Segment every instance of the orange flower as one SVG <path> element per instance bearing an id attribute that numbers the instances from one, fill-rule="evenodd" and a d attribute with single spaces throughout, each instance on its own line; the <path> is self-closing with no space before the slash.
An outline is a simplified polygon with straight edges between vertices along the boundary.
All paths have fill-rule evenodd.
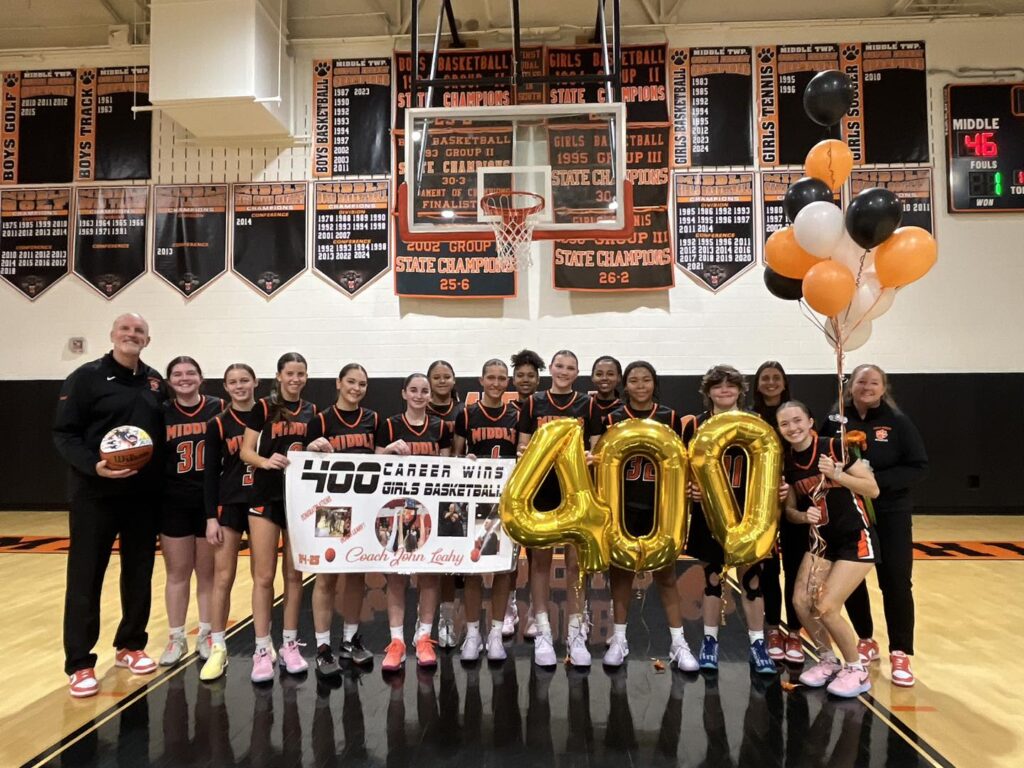
<path id="1" fill-rule="evenodd" d="M 858 446 L 862 451 L 867 449 L 867 437 L 865 432 L 858 430 L 851 430 L 846 432 L 846 444 L 849 446 Z"/>

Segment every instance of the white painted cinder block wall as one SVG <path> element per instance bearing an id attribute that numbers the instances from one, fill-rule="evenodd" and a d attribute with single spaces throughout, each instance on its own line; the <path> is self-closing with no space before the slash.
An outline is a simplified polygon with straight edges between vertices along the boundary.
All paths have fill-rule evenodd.
<path id="1" fill-rule="evenodd" d="M 574 348 L 586 368 L 599 353 L 613 353 L 624 361 L 646 357 L 665 373 L 695 374 L 718 362 L 730 362 L 749 372 L 764 358 L 778 358 L 793 372 L 827 372 L 834 366 L 830 348 L 792 303 L 781 302 L 765 292 L 759 265 L 715 296 L 679 274 L 673 291 L 606 295 L 564 293 L 551 289 L 550 246 L 540 246 L 514 300 L 452 301 L 396 298 L 389 273 L 351 300 L 308 271 L 269 302 L 228 273 L 188 303 L 157 277 L 148 273 L 109 303 L 72 275 L 31 304 L 4 285 L 0 290 L 0 317 L 4 352 L 0 357 L 0 379 L 60 379 L 82 362 L 105 352 L 111 319 L 122 311 L 140 311 L 150 320 L 153 341 L 146 360 L 160 368 L 175 354 L 192 354 L 213 377 L 230 361 L 248 360 L 262 376 L 271 372 L 278 354 L 295 349 L 308 356 L 311 376 L 333 376 L 345 361 L 360 360 L 374 376 L 401 376 L 439 357 L 452 361 L 459 374 L 473 374 L 487 357 L 504 357 L 527 345 L 547 356 L 562 347 Z M 1024 214 L 952 216 L 946 213 L 942 86 L 954 78 L 949 71 L 964 66 L 995 68 L 1019 65 L 1024 16 L 991 19 L 678 27 L 667 30 L 669 45 L 722 45 L 922 39 L 926 40 L 939 264 L 924 280 L 900 293 L 893 309 L 875 324 L 874 336 L 849 362 L 874 361 L 894 372 L 991 372 L 1024 370 Z M 198 147 L 167 117 L 155 119 L 154 183 L 305 179 L 309 173 L 308 147 L 285 150 Z M 295 45 L 295 87 L 300 133 L 309 128 L 310 62 L 314 57 L 384 55 L 392 48 L 389 40 L 351 44 L 323 41 Z M 12 68 L 148 63 L 145 48 L 127 53 L 92 49 L 0 56 L 0 67 Z M 625 43 L 665 39 L 661 30 L 629 30 Z M 88 339 L 84 356 L 68 354 L 65 342 L 74 335 Z M 894 114 L 892 130 L 899 130 L 899 116 Z"/>

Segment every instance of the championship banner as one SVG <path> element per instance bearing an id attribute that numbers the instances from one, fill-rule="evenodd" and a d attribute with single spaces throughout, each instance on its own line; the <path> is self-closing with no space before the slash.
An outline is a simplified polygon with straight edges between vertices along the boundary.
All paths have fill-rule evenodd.
<path id="1" fill-rule="evenodd" d="M 685 48 L 672 50 L 669 59 L 669 78 L 671 85 L 673 150 L 672 165 L 677 168 L 717 166 L 753 166 L 752 122 L 753 106 L 751 93 L 753 76 L 752 53 L 750 47 L 723 47 L 719 48 Z"/>
<path id="2" fill-rule="evenodd" d="M 76 187 L 74 255 L 74 273 L 105 298 L 110 299 L 145 273 L 146 249 L 146 224 L 149 196 L 149 186 L 104 187 Z"/>
<path id="3" fill-rule="evenodd" d="M 45 189 L 3 190 L 0 194 L 0 277 L 30 300 L 34 300 L 68 273 L 70 189 L 66 188 Z"/>
<path id="4" fill-rule="evenodd" d="M 306 184 L 299 182 L 269 182 L 265 183 L 235 184 L 233 188 L 233 239 L 232 270 L 266 297 L 272 297 L 307 268 L 305 244 L 306 230 Z"/>
<path id="5" fill-rule="evenodd" d="M 227 185 L 169 185 L 154 187 L 154 272 L 182 294 L 186 298 L 190 298 L 226 271 L 226 243 L 228 192 Z"/>
<path id="6" fill-rule="evenodd" d="M 76 77 L 73 69 L 2 72 L 2 130 L 0 136 L 2 151 L 1 184 L 37 184 L 70 182 L 73 178 L 75 116 L 76 112 Z"/>
<path id="7" fill-rule="evenodd" d="M 633 183 L 634 207 L 667 207 L 670 180 L 669 161 L 669 140 L 670 130 L 668 125 L 634 125 L 627 125 L 626 134 L 627 151 L 626 160 L 626 177 Z"/>
<path id="8" fill-rule="evenodd" d="M 932 210 L 933 197 L 932 188 L 932 173 L 930 168 L 914 169 L 866 170 L 856 170 L 851 173 L 851 196 L 854 197 L 865 189 L 873 187 L 882 187 L 894 193 L 902 204 L 902 218 L 899 226 L 918 226 L 934 235 L 934 226 Z"/>
<path id="9" fill-rule="evenodd" d="M 75 121 L 75 181 L 150 179 L 152 112 L 132 112 L 134 106 L 149 106 L 149 67 L 88 68 L 77 70 Z"/>
<path id="10" fill-rule="evenodd" d="M 513 459 L 471 459 L 421 456 L 343 455 L 291 451 L 284 479 L 289 538 L 296 569 L 303 572 L 468 573 L 509 572 L 516 564 L 519 549 L 502 528 L 498 509 L 502 491 L 516 463 Z"/>
<path id="11" fill-rule="evenodd" d="M 665 123 L 669 121 L 666 79 L 666 44 L 625 45 L 621 47 L 621 99 L 626 105 L 627 123 Z M 547 47 L 546 51 L 549 76 L 600 75 L 604 72 L 600 46 Z M 549 104 L 608 103 L 605 83 L 591 83 L 551 85 L 549 91 Z M 609 47 L 609 64 L 611 56 L 611 47 Z"/>
<path id="12" fill-rule="evenodd" d="M 388 140 L 391 102 L 391 60 L 387 58 L 318 60 L 313 61 L 313 111 L 312 174 L 314 178 L 329 178 L 333 176 L 387 174 L 390 170 L 390 145 Z"/>
<path id="13" fill-rule="evenodd" d="M 676 262 L 678 267 L 701 285 L 716 293 L 754 264 L 753 232 L 753 208 L 754 186 L 753 173 L 677 173 L 675 177 L 676 219 Z"/>
<path id="14" fill-rule="evenodd" d="M 762 221 L 762 246 L 771 234 L 787 225 L 784 209 L 784 199 L 789 186 L 805 176 L 803 171 L 765 171 L 760 174 L 761 185 Z M 842 208 L 841 188 L 833 193 L 833 201 L 838 207 Z"/>
<path id="15" fill-rule="evenodd" d="M 315 247 L 313 261 L 314 272 L 352 297 L 389 268 L 389 232 L 391 216 L 389 206 L 389 181 L 322 182 L 315 184 L 315 218 L 314 229 Z"/>

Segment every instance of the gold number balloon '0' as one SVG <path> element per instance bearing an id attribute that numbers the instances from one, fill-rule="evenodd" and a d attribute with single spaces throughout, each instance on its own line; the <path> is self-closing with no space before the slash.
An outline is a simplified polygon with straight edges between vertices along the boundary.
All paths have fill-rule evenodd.
<path id="1" fill-rule="evenodd" d="M 734 411 L 713 416 L 702 425 L 690 445 L 690 460 L 696 480 L 701 490 L 703 511 L 712 535 L 723 546 L 726 567 L 751 564 L 767 557 L 776 539 L 779 517 L 778 490 L 782 465 L 782 450 L 780 441 L 771 426 L 754 414 Z M 739 509 L 722 461 L 725 450 L 731 446 L 739 446 L 745 450 L 750 460 L 744 510 Z"/>
<path id="2" fill-rule="evenodd" d="M 687 452 L 682 442 L 668 426 L 649 419 L 630 419 L 614 424 L 602 437 L 595 451 L 597 462 L 596 480 L 602 496 L 609 506 L 612 520 L 609 533 L 611 563 L 622 570 L 638 571 L 657 570 L 673 563 L 678 557 L 684 543 L 690 506 L 686 492 L 688 467 Z M 623 463 L 636 455 L 644 455 L 658 467 L 654 527 L 649 534 L 637 537 L 630 534 L 620 522 L 623 506 Z"/>

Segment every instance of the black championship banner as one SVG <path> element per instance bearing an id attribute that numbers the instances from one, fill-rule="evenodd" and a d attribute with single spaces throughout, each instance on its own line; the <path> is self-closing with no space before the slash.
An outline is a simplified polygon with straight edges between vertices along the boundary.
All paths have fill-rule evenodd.
<path id="1" fill-rule="evenodd" d="M 315 60 L 313 64 L 313 117 L 312 172 L 313 178 L 329 178 L 333 176 L 386 174 L 390 173 L 390 143 L 389 138 L 391 95 L 391 60 L 387 58 Z"/>
<path id="2" fill-rule="evenodd" d="M 702 286 L 717 292 L 754 264 L 753 232 L 754 173 L 706 173 L 676 173 L 675 178 L 676 220 L 676 264 Z"/>
<path id="3" fill-rule="evenodd" d="M 398 296 L 412 297 L 458 299 L 511 298 L 517 294 L 517 272 L 505 269 L 499 261 L 493 240 L 428 242 L 403 242 L 396 234 L 395 279 L 395 291 Z"/>
<path id="4" fill-rule="evenodd" d="M 0 277 L 30 300 L 34 300 L 69 272 L 68 263 L 70 194 L 70 188 L 44 189 L 0 190 Z"/>
<path id="5" fill-rule="evenodd" d="M 305 245 L 306 225 L 306 184 L 299 182 L 267 182 L 233 185 L 233 237 L 232 270 L 267 298 L 271 297 L 305 270 L 307 265 Z"/>
<path id="6" fill-rule="evenodd" d="M 663 207 L 645 209 L 635 208 L 633 213 L 635 230 L 632 237 L 624 240 L 599 240 L 555 241 L 553 247 L 553 280 L 555 289 L 581 291 L 602 291 L 655 290 L 669 288 L 674 285 L 673 261 L 667 209 Z"/>
<path id="7" fill-rule="evenodd" d="M 849 146 L 857 164 L 925 163 L 929 161 L 927 83 L 924 41 L 903 41 L 905 42 L 848 43 L 841 46 L 841 68 L 857 85 L 857 99 L 842 121 L 843 137 Z"/>
<path id="8" fill-rule="evenodd" d="M 0 180 L 4 184 L 38 184 L 71 182 L 73 177 L 75 114 L 75 69 L 2 72 L 2 131 L 0 135 L 2 150 L 2 174 Z"/>
<path id="9" fill-rule="evenodd" d="M 77 70 L 75 130 L 75 181 L 150 179 L 152 112 L 132 112 L 132 106 L 149 106 L 149 67 L 117 67 L 113 68 L 90 68 Z"/>
<path id="10" fill-rule="evenodd" d="M 932 188 L 932 170 L 927 168 L 914 169 L 854 170 L 851 175 L 851 198 L 868 188 L 875 187 L 883 187 L 894 193 L 901 200 L 903 213 L 900 226 L 914 226 L 921 227 L 934 235 L 934 226 L 932 208 L 933 199 Z"/>
<path id="11" fill-rule="evenodd" d="M 634 206 L 638 208 L 645 207 L 667 207 L 670 181 L 669 160 L 669 145 L 670 129 L 668 125 L 645 125 L 629 124 L 627 128 L 626 176 L 633 184 Z"/>
<path id="12" fill-rule="evenodd" d="M 793 165 L 802 166 L 809 151 L 816 143 L 827 138 L 840 138 L 838 127 L 827 128 L 815 123 L 806 115 L 803 105 L 803 95 L 806 85 L 819 71 L 839 69 L 839 46 L 835 44 L 760 46 L 755 49 L 756 75 L 758 152 L 761 167 Z"/>
<path id="13" fill-rule="evenodd" d="M 666 44 L 646 44 L 621 46 L 621 71 L 622 100 L 626 105 L 627 123 L 665 123 L 669 121 L 666 79 Z M 548 75 L 555 76 L 598 75 L 604 72 L 600 46 L 548 47 L 546 51 Z M 608 103 L 606 87 L 603 83 L 591 83 L 550 85 L 548 96 L 549 104 Z"/>
<path id="14" fill-rule="evenodd" d="M 226 271 L 226 245 L 228 194 L 227 185 L 170 185 L 154 187 L 154 237 L 153 254 L 154 272 L 188 299 Z"/>
<path id="15" fill-rule="evenodd" d="M 784 210 L 784 197 L 790 185 L 804 177 L 803 171 L 765 171 L 760 174 L 761 183 L 762 223 L 762 245 L 771 234 L 792 222 L 787 222 Z M 833 193 L 833 198 L 836 205 L 842 209 L 841 190 Z"/>
<path id="16" fill-rule="evenodd" d="M 751 126 L 753 118 L 752 91 L 752 56 L 750 47 L 724 47 L 720 48 L 685 48 L 672 50 L 669 59 L 669 77 L 671 85 L 672 105 L 673 167 L 753 166 L 753 150 Z"/>
<path id="17" fill-rule="evenodd" d="M 313 269 L 316 273 L 352 297 L 389 268 L 389 232 L 390 226 L 389 181 L 354 180 L 343 182 L 319 182 L 314 186 L 315 202 Z"/>
<path id="18" fill-rule="evenodd" d="M 109 300 L 146 272 L 146 222 L 149 193 L 149 186 L 106 187 L 76 187 L 74 255 L 73 262 L 74 273 Z"/>

